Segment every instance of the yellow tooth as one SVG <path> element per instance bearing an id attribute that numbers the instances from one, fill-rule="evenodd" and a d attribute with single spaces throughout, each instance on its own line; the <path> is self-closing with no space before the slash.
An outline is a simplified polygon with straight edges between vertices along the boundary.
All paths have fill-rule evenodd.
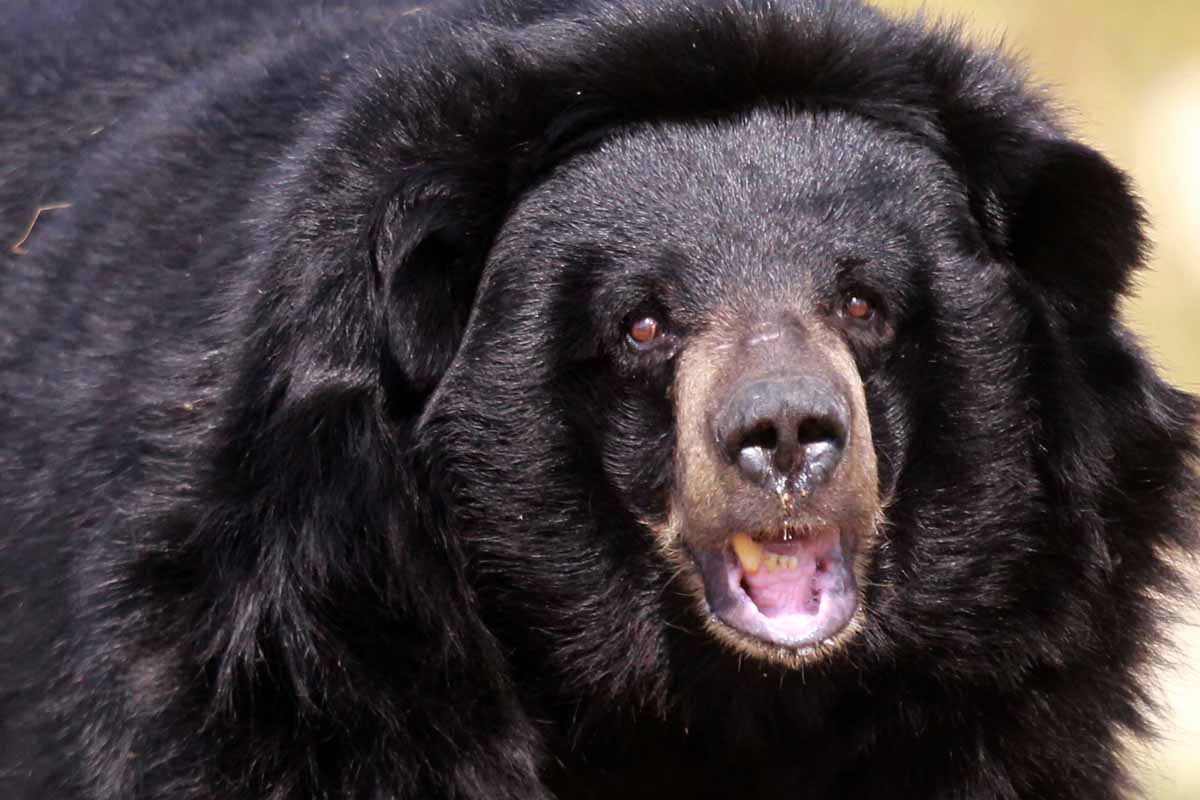
<path id="1" fill-rule="evenodd" d="M 798 557 L 790 557 L 788 565 L 790 569 L 794 569 L 798 568 Z"/>
<path id="2" fill-rule="evenodd" d="M 775 572 L 779 567 L 779 560 L 777 555 L 768 553 L 764 559 L 768 572 Z"/>
<path id="3" fill-rule="evenodd" d="M 748 534 L 740 533 L 732 538 L 731 544 L 745 572 L 749 574 L 756 574 L 763 561 L 764 552 L 760 545 L 753 540 Z"/>

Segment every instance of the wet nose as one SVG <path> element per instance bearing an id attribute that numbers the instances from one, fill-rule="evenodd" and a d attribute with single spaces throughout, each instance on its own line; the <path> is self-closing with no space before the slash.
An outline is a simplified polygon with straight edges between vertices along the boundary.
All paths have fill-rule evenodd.
<path id="1" fill-rule="evenodd" d="M 762 379 L 745 382 L 736 388 L 715 418 L 713 426 L 718 446 L 746 479 L 756 484 L 772 485 L 785 481 L 801 492 L 814 492 L 829 479 L 840 461 L 846 445 L 849 422 L 848 404 L 830 382 L 820 377 L 801 377 Z"/>

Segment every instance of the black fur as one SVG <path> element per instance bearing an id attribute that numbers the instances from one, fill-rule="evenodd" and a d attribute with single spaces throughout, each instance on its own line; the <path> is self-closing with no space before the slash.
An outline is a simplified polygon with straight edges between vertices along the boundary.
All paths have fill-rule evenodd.
<path id="1" fill-rule="evenodd" d="M 411 7 L 392 3 L 62 2 L 35 10 L 12 3 L 0 13 L 0 242 L 17 244 L 38 207 L 51 205 L 0 270 L 0 781 L 5 798 L 515 798 L 603 796 L 1114 799 L 1127 792 L 1118 737 L 1147 729 L 1144 678 L 1164 615 L 1159 597 L 1179 591 L 1167 554 L 1191 545 L 1195 401 L 1161 382 L 1115 315 L 1144 247 L 1139 209 L 1121 172 L 1061 131 L 1046 103 L 1005 58 L 965 46 L 954 31 L 890 20 L 857 3 L 753 0 L 553 0 Z M 709 638 L 643 522 L 661 520 L 672 481 L 671 359 L 635 360 L 619 346 L 621 320 L 652 302 L 685 340 L 737 293 L 804 290 L 815 305 L 863 284 L 889 309 L 891 341 L 852 342 L 866 384 L 888 513 L 872 562 L 865 629 L 842 651 L 799 673 L 738 658 Z"/>

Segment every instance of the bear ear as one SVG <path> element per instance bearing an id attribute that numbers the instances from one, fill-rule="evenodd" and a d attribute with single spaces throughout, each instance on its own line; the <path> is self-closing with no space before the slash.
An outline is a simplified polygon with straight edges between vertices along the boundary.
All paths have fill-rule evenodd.
<path id="1" fill-rule="evenodd" d="M 1093 315 L 1110 315 L 1144 256 L 1146 241 L 1143 231 L 1144 214 L 1126 176 L 1096 151 L 1078 142 L 1062 139 L 1048 139 L 1029 144 L 1013 153 L 990 190 L 977 195 L 993 242 L 1033 285 L 1041 287 L 1054 305 L 1070 319 L 1081 321 Z"/>
<path id="2" fill-rule="evenodd" d="M 467 324 L 484 261 L 486 244 L 481 230 L 468 228 L 462 220 L 479 220 L 485 212 L 459 213 L 448 203 L 438 199 L 424 199 L 414 204 L 394 200 L 383 214 L 374 240 L 374 259 L 381 286 L 383 338 L 382 377 L 388 393 L 389 407 L 398 416 L 417 414 L 450 365 Z"/>
<path id="3" fill-rule="evenodd" d="M 551 118 L 516 145 L 509 143 L 481 150 L 504 153 L 504 158 L 461 154 L 459 159 L 411 169 L 396 179 L 403 187 L 380 208 L 371 235 L 372 262 L 382 298 L 381 319 L 383 330 L 382 376 L 388 395 L 389 408 L 396 416 L 418 415 L 454 358 L 466 328 L 492 241 L 512 203 L 537 176 L 601 139 L 609 129 L 602 115 L 583 108 Z"/>

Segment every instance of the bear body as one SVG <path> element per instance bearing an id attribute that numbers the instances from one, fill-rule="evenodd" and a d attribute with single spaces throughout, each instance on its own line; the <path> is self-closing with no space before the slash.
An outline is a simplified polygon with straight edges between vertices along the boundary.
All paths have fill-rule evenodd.
<path id="1" fill-rule="evenodd" d="M 0 11 L 0 149 L 0 786 L 6 799 L 748 797 L 1099 800 L 1127 796 L 1121 737 L 1147 732 L 1146 674 L 1165 621 L 1160 597 L 1180 591 L 1170 556 L 1193 546 L 1197 403 L 1157 376 L 1116 313 L 1144 251 L 1141 212 L 1122 173 L 1067 133 L 1016 65 L 917 20 L 896 20 L 851 0 L 487 0 L 462 4 L 111 1 Z"/>

